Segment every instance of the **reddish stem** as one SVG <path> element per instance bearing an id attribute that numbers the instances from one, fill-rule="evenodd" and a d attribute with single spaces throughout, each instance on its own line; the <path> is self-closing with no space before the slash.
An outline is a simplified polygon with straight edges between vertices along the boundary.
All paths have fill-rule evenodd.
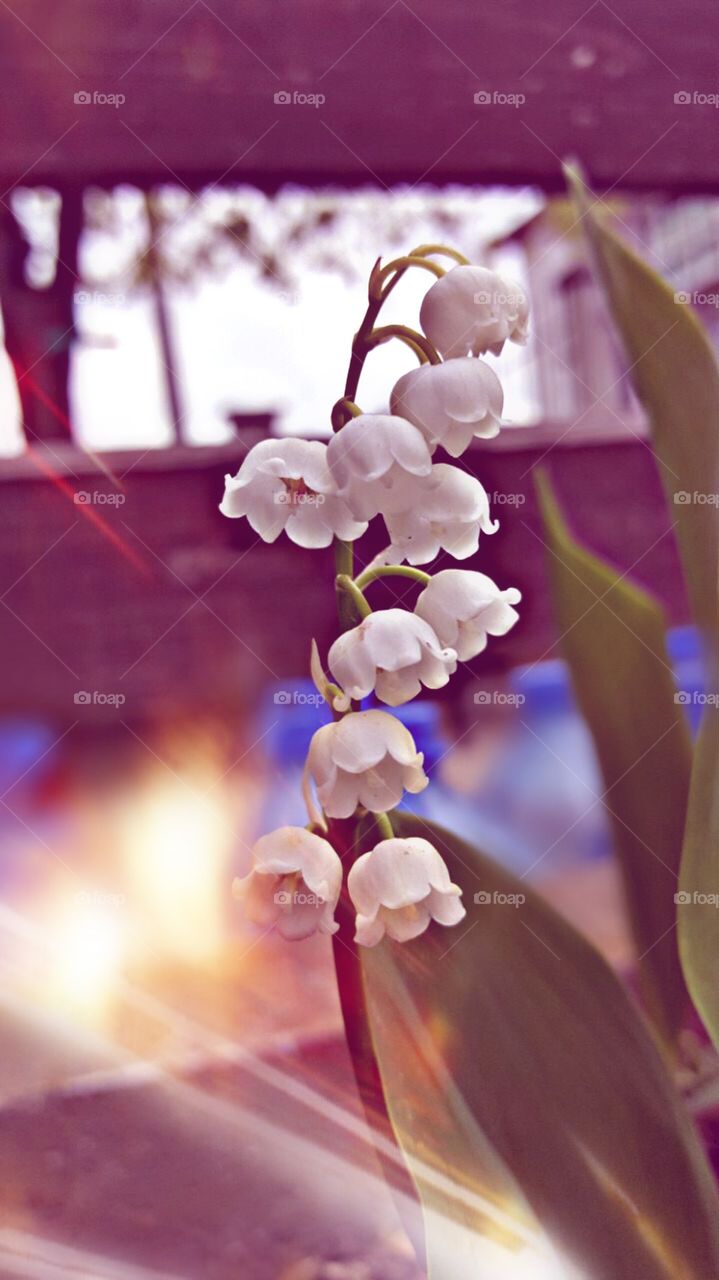
<path id="1" fill-rule="evenodd" d="M 420 1224 L 422 1220 L 416 1187 L 394 1133 L 371 1035 L 366 989 L 364 985 L 359 948 L 354 941 L 354 908 L 344 887 L 336 915 L 340 928 L 333 938 L 333 950 L 340 1003 L 347 1045 L 358 1091 L 382 1175 L 390 1190 L 401 1222 L 414 1248 L 420 1268 L 426 1268 L 424 1239 Z M 355 821 L 351 820 L 331 823 L 329 837 L 347 868 L 357 855 Z"/>

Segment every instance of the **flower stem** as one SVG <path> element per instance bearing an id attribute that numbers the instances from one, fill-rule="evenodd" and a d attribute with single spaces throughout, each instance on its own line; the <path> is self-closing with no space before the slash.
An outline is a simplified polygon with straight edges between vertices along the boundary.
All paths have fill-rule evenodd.
<path id="1" fill-rule="evenodd" d="M 340 584 L 340 579 L 346 578 L 353 581 L 354 563 L 352 544 L 336 538 L 334 543 L 336 576 L 335 581 L 338 614 L 341 630 L 346 631 L 352 628 L 356 621 L 353 601 L 347 592 Z"/>
<path id="2" fill-rule="evenodd" d="M 343 398 L 348 404 L 356 401 L 360 376 L 369 351 L 366 340 L 373 329 L 384 302 L 411 265 L 422 265 L 440 275 L 444 274 L 443 269 L 420 259 L 409 258 L 397 259 L 381 270 L 378 261 L 370 277 L 369 296 L 368 306 L 360 326 L 353 339 Z M 389 269 L 395 272 L 383 290 L 381 285 Z"/>
<path id="3" fill-rule="evenodd" d="M 397 324 L 392 324 L 372 330 L 365 340 L 368 350 L 393 338 L 397 338 L 402 341 L 417 355 L 421 362 L 425 361 L 432 364 L 441 363 L 441 358 L 432 344 L 422 335 L 409 327 Z"/>
<path id="4" fill-rule="evenodd" d="M 355 585 L 361 590 L 377 579 L 386 576 L 398 576 L 414 580 L 426 586 L 431 580 L 431 575 L 421 570 L 409 566 L 399 565 L 388 565 L 371 567 L 364 570 L 355 580 Z"/>
<path id="5" fill-rule="evenodd" d="M 333 952 L 341 1010 L 346 1040 L 357 1088 L 381 1173 L 392 1195 L 398 1216 L 415 1250 L 419 1267 L 424 1271 L 424 1242 L 416 1187 L 394 1133 L 372 1039 L 367 994 L 363 978 L 359 949 L 353 939 L 354 911 L 346 891 L 338 903 L 337 918 L 340 928 L 332 937 Z M 345 862 L 352 861 L 356 842 L 352 834 L 355 823 L 332 821 L 329 837 Z"/>
<path id="6" fill-rule="evenodd" d="M 333 936 L 333 952 L 345 1037 L 361 1103 L 377 1160 L 394 1202 L 398 1218 L 415 1250 L 418 1266 L 425 1272 L 425 1243 L 423 1239 L 421 1210 L 418 1204 L 417 1190 L 392 1127 L 371 1032 L 367 1006 L 367 995 L 356 941 L 345 941 L 352 933 L 353 917 L 352 903 L 342 897 L 338 907 L 339 932 Z M 334 842 L 334 822 L 331 834 Z"/>
<path id="7" fill-rule="evenodd" d="M 339 901 L 337 916 L 340 929 L 332 938 L 333 954 L 344 1030 L 357 1087 L 382 1173 L 394 1197 L 398 1213 L 414 1246 L 420 1267 L 424 1264 L 424 1243 L 408 1220 L 407 1206 L 417 1205 L 416 1187 L 394 1133 L 372 1039 L 367 1000 L 358 948 L 353 939 L 354 912 L 346 887 Z M 359 381 L 369 350 L 366 339 L 372 331 L 384 301 L 413 261 L 399 261 L 389 265 L 394 273 L 385 288 L 375 286 L 382 272 L 377 262 L 370 278 L 368 307 L 360 327 L 353 339 L 344 393 L 346 407 L 356 402 Z M 355 625 L 356 591 L 369 611 L 361 589 L 354 584 L 353 545 L 335 538 L 335 577 L 340 627 L 344 632 Z M 357 816 L 346 821 L 331 823 L 330 840 L 348 868 L 356 857 L 359 825 Z M 344 585 L 345 578 L 351 583 L 352 593 Z M 397 1151 L 393 1160 L 387 1152 Z"/>
<path id="8" fill-rule="evenodd" d="M 355 582 L 350 575 L 342 574 L 338 574 L 336 578 L 336 586 L 350 597 L 357 612 L 361 618 L 366 618 L 373 612 L 361 589 Z"/>
<path id="9" fill-rule="evenodd" d="M 460 265 L 469 265 L 470 261 L 466 256 L 448 246 L 441 244 L 428 244 L 419 246 L 411 251 L 411 257 L 424 257 L 430 255 L 441 255 L 446 256 L 452 259 Z"/>
<path id="10" fill-rule="evenodd" d="M 335 404 L 331 412 L 331 423 L 334 431 L 340 430 L 350 418 L 354 417 L 361 416 L 362 411 L 354 401 L 343 395 Z"/>
<path id="11" fill-rule="evenodd" d="M 384 839 L 394 839 L 394 832 L 390 818 L 387 813 L 375 813 L 374 818 L 377 826 L 382 834 Z"/>
<path id="12" fill-rule="evenodd" d="M 438 279 L 443 277 L 446 272 L 444 268 L 424 257 L 412 255 L 406 255 L 393 260 L 380 270 L 375 277 L 374 286 L 377 291 L 381 290 L 385 281 L 391 274 L 399 269 L 404 269 L 415 266 L 431 272 Z M 380 293 L 380 297 L 384 296 Z"/>

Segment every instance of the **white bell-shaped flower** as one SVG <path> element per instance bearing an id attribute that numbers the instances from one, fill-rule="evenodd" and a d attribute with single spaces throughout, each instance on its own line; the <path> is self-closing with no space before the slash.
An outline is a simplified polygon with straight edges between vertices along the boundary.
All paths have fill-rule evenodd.
<path id="1" fill-rule="evenodd" d="M 326 547 L 335 537 L 352 542 L 365 532 L 368 523 L 355 520 L 345 499 L 339 496 L 327 464 L 327 446 L 319 441 L 284 438 L 263 440 L 249 451 L 236 476 L 226 476 L 224 496 L 219 510 L 228 517 L 246 517 L 254 530 L 267 542 L 274 542 L 284 529 L 297 545 L 309 548 Z"/>
<path id="2" fill-rule="evenodd" d="M 503 278 L 490 269 L 472 265 L 459 265 L 450 270 L 431 287 L 423 299 L 420 312 L 420 324 L 426 336 L 446 359 L 482 354 L 489 351 L 499 355 L 506 339 L 523 345 L 526 341 L 529 305 L 523 289 L 517 282 Z"/>
<path id="3" fill-rule="evenodd" d="M 481 653 L 486 648 L 488 636 L 503 636 L 514 626 L 519 616 L 514 606 L 521 601 L 521 592 L 515 588 L 500 589 L 486 574 L 468 570 L 448 569 L 435 574 L 416 600 L 415 612 L 430 625 L 442 644 L 453 647 L 461 661 L 467 661 Z"/>
<path id="4" fill-rule="evenodd" d="M 420 617 L 403 609 L 395 608 L 372 613 L 356 627 L 339 636 L 329 650 L 328 661 L 333 677 L 346 696 L 337 709 L 346 709 L 350 699 L 360 700 L 374 691 L 380 700 L 391 706 L 397 706 L 415 697 L 423 685 L 431 690 L 445 686 L 456 669 L 457 657 L 453 649 L 441 647 L 433 628 Z"/>
<path id="5" fill-rule="evenodd" d="M 252 849 L 253 865 L 248 877 L 234 882 L 233 891 L 243 902 L 248 918 L 265 929 L 274 926 L 286 939 L 301 940 L 315 933 L 332 934 L 340 927 L 333 919 L 342 885 L 342 866 L 339 856 L 327 840 L 302 828 L 287 826 L 259 838 Z"/>
<path id="6" fill-rule="evenodd" d="M 462 890 L 451 881 L 447 867 L 438 851 L 430 842 L 420 837 L 384 839 L 371 851 L 360 856 L 350 870 L 348 877 L 348 890 L 357 912 L 355 940 L 359 945 L 374 946 L 387 934 L 393 941 L 404 942 L 415 938 L 426 930 L 431 920 L 445 926 L 457 925 L 467 914 L 460 900 Z"/>
<path id="7" fill-rule="evenodd" d="M 350 420 L 328 443 L 327 461 L 339 493 L 344 497 L 358 520 L 370 520 L 377 514 L 400 510 L 411 504 L 417 491 L 419 480 L 431 473 L 431 453 L 423 434 L 405 418 L 384 414 L 363 414 Z"/>
<path id="8" fill-rule="evenodd" d="M 467 449 L 473 438 L 491 439 L 499 434 L 503 404 L 503 393 L 500 381 L 492 368 L 484 360 L 458 359 L 435 365 L 427 364 L 412 370 L 400 378 L 392 390 L 390 404 L 392 413 L 402 415 L 421 430 L 431 449 L 440 444 L 452 457 L 458 457 Z"/>
<path id="9" fill-rule="evenodd" d="M 465 559 L 477 551 L 480 532 L 495 533 L 500 523 L 491 521 L 488 496 L 480 482 L 461 468 L 442 463 L 433 465 L 432 472 L 412 506 L 398 514 L 385 514 L 385 521 L 391 541 L 390 553 L 396 558 L 405 559 L 411 565 L 429 564 L 443 549 L 457 559 Z"/>
<path id="10" fill-rule="evenodd" d="M 401 722 L 387 712 L 373 710 L 349 714 L 336 722 L 322 726 L 313 734 L 305 767 L 303 790 L 310 817 L 319 824 L 324 820 L 313 798 L 310 782 L 314 783 L 321 808 L 330 818 L 348 818 L 360 804 L 372 812 L 385 812 L 399 804 L 405 791 L 416 795 L 428 785 L 428 779 L 423 769 L 423 755 L 417 751 L 412 735 Z"/>

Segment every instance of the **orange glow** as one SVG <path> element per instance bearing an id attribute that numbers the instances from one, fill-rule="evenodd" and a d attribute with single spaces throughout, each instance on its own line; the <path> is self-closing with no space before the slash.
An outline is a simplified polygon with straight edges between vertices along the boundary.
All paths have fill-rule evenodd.
<path id="1" fill-rule="evenodd" d="M 124 902 L 121 896 L 82 891 L 61 900 L 44 924 L 47 954 L 46 994 L 53 1008 L 63 1010 L 95 1025 L 103 1025 L 111 1013 L 127 956 L 128 928 Z"/>
<path id="2" fill-rule="evenodd" d="M 178 776 L 154 773 L 142 789 L 138 790 L 126 814 L 121 835 L 121 855 L 128 877 L 128 886 L 140 923 L 143 949 L 148 960 L 152 951 L 191 963 L 203 963 L 215 958 L 221 945 L 229 898 L 229 860 L 234 838 L 222 791 L 206 792 Z"/>

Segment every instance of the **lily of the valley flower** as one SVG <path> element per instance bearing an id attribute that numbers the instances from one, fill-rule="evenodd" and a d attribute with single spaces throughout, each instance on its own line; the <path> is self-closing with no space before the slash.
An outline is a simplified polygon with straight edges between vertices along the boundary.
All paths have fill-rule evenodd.
<path id="1" fill-rule="evenodd" d="M 324 816 L 313 799 L 310 782 L 314 782 L 321 809 L 331 818 L 349 818 L 360 804 L 372 812 L 383 812 L 393 808 L 399 803 L 405 791 L 415 794 L 427 787 L 428 779 L 423 769 L 423 755 L 417 751 L 412 735 L 396 718 L 380 709 L 346 715 L 341 721 L 322 726 L 313 736 L 306 761 L 303 788 L 308 811 L 313 821 L 322 825 Z"/>
<path id="2" fill-rule="evenodd" d="M 344 692 L 346 699 L 338 709 L 346 709 L 349 699 L 362 699 L 374 691 L 380 700 L 391 706 L 397 706 L 415 697 L 423 685 L 431 689 L 442 688 L 456 669 L 457 655 L 452 648 L 442 648 L 432 627 L 420 617 L 405 610 L 395 608 L 372 613 L 356 627 L 338 637 L 330 649 L 328 663 L 333 676 Z"/>
<path id="3" fill-rule="evenodd" d="M 503 636 L 514 626 L 519 616 L 514 606 L 521 601 L 521 593 L 515 588 L 500 589 L 487 575 L 474 571 L 449 569 L 437 573 L 419 595 L 415 607 L 416 614 L 430 624 L 442 644 L 455 648 L 460 661 L 466 661 L 478 655 L 486 648 L 488 636 Z"/>
<path id="4" fill-rule="evenodd" d="M 414 566 L 429 563 L 443 549 L 457 559 L 465 559 L 477 551 L 480 532 L 495 533 L 500 523 L 491 521 L 488 497 L 480 481 L 459 468 L 442 463 L 433 465 L 432 471 L 412 506 L 398 514 L 385 514 L 385 521 L 391 541 L 391 552 Z"/>
<path id="5" fill-rule="evenodd" d="M 379 513 L 401 510 L 412 502 L 418 486 L 418 479 L 429 475 L 432 467 L 430 450 L 421 432 L 404 418 L 385 414 L 362 414 L 352 419 L 330 440 L 327 450 L 327 461 L 338 490 L 359 520 L 369 520 Z"/>
<path id="6" fill-rule="evenodd" d="M 499 379 L 490 366 L 482 360 L 458 359 L 435 365 L 426 364 L 403 375 L 394 386 L 390 401 L 392 413 L 401 414 L 421 430 L 431 448 L 441 445 L 454 457 L 460 456 L 475 437 L 490 439 L 499 434 L 503 404 L 503 393 Z"/>
<path id="7" fill-rule="evenodd" d="M 226 476 L 225 493 L 219 510 L 228 517 L 246 517 L 254 530 L 267 542 L 274 542 L 284 529 L 292 541 L 303 547 L 316 548 L 328 546 L 335 536 L 345 541 L 354 541 L 366 531 L 367 523 L 356 520 L 347 503 L 338 493 L 327 464 L 327 446 L 321 442 L 287 438 L 262 440 L 249 451 L 235 477 Z"/>
<path id="8" fill-rule="evenodd" d="M 315 933 L 333 934 L 339 927 L 334 918 L 342 881 L 342 864 L 337 854 L 327 840 L 302 828 L 283 827 L 260 838 L 253 847 L 253 867 L 248 876 L 232 885 L 235 895 L 244 899 L 247 917 L 265 929 L 274 926 L 283 937 L 293 940 L 305 939 Z"/>
<path id="9" fill-rule="evenodd" d="M 489 351 L 499 356 L 507 339 L 523 345 L 526 341 L 529 306 L 525 293 L 518 283 L 502 278 L 494 271 L 474 265 L 460 265 L 450 270 L 429 289 L 422 302 L 420 320 L 423 331 L 439 352 L 447 359 L 472 355 L 477 356 Z"/>
<path id="10" fill-rule="evenodd" d="M 461 889 L 451 882 L 448 870 L 440 854 L 430 842 L 421 837 L 384 839 L 371 851 L 360 856 L 349 872 L 348 889 L 357 912 L 355 940 L 359 945 L 375 946 L 386 934 L 395 941 L 404 942 L 419 936 L 426 930 L 431 920 L 446 926 L 457 925 L 467 914 L 460 901 Z"/>

